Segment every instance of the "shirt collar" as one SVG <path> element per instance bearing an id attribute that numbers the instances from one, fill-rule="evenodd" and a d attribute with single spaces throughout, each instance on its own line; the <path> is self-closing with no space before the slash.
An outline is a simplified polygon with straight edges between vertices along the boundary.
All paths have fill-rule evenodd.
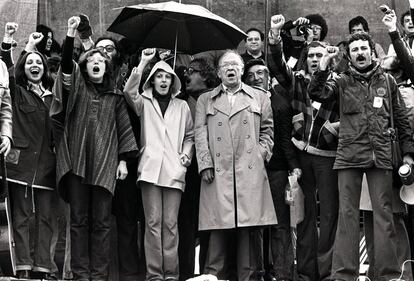
<path id="1" fill-rule="evenodd" d="M 230 87 L 228 87 L 223 84 L 222 85 L 223 91 L 228 94 L 233 95 L 239 92 L 242 88 L 242 83 L 241 83 L 238 88 L 234 91 L 230 91 L 229 88 Z"/>

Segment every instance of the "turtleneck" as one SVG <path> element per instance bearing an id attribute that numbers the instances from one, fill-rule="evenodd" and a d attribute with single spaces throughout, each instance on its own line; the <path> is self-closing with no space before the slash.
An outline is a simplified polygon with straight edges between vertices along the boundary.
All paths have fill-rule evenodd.
<path id="1" fill-rule="evenodd" d="M 373 68 L 377 65 L 374 63 L 370 63 L 372 64 L 367 67 L 368 68 L 362 69 L 357 69 L 358 72 L 363 73 L 367 73 L 373 69 L 375 69 Z"/>
<path id="2" fill-rule="evenodd" d="M 165 95 L 162 95 L 159 93 L 154 89 L 153 90 L 153 94 L 154 98 L 158 101 L 163 117 L 171 99 L 171 94 L 169 93 Z"/>

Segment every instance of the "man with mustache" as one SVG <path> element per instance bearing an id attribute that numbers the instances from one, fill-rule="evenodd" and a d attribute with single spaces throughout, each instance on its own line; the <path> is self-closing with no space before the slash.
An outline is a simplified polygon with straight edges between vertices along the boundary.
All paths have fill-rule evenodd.
<path id="1" fill-rule="evenodd" d="M 329 74 L 328 65 L 339 53 L 338 47 L 328 47 L 328 51 L 321 60 L 320 67 L 309 85 L 309 93 L 311 98 L 320 102 L 332 100 L 338 101 L 340 105 L 340 117 L 339 142 L 334 167 L 338 172 L 339 200 L 339 216 L 334 249 L 331 280 L 356 280 L 359 274 L 359 207 L 362 178 L 365 172 L 373 210 L 374 256 L 377 280 L 390 280 L 399 277 L 401 273 L 396 244 L 396 232 L 393 218 L 392 199 L 393 195 L 391 134 L 390 130 L 390 106 L 393 110 L 393 116 L 398 133 L 404 163 L 413 165 L 414 143 L 411 137 L 412 131 L 409 125 L 401 95 L 395 80 L 381 69 L 377 62 L 372 59 L 374 44 L 370 36 L 366 33 L 351 35 L 348 41 L 347 53 L 350 61 L 349 70 L 333 78 L 328 78 Z M 277 16 L 271 19 L 277 21 Z"/>
<path id="2" fill-rule="evenodd" d="M 299 280 L 323 280 L 328 278 L 331 272 L 333 246 L 337 224 L 338 204 L 337 172 L 332 169 L 336 153 L 338 138 L 339 116 L 338 105 L 334 100 L 320 103 L 312 100 L 308 93 L 308 86 L 314 72 L 318 70 L 322 58 L 326 53 L 326 44 L 318 41 L 310 43 L 304 51 L 305 60 L 302 64 L 304 68 L 298 71 L 292 71 L 285 61 L 280 33 L 286 19 L 279 14 L 272 24 L 272 30 L 269 42 L 271 55 L 268 62 L 269 68 L 275 75 L 281 86 L 287 89 L 293 110 L 293 127 L 291 139 L 297 150 L 302 175 L 299 182 L 305 195 L 305 216 L 303 221 L 297 225 L 297 268 Z M 317 211 L 316 192 L 318 192 L 320 204 L 320 230 L 318 236 L 317 223 Z"/>
<path id="3" fill-rule="evenodd" d="M 271 159 L 273 143 L 273 121 L 270 101 L 265 91 L 253 88 L 241 82 L 244 64 L 241 56 L 235 51 L 226 51 L 219 60 L 218 76 L 221 80 L 221 84 L 212 90 L 199 96 L 197 103 L 195 123 L 195 133 L 196 153 L 201 179 L 199 217 L 199 231 L 210 230 L 209 246 L 204 273 L 214 275 L 221 279 L 229 279 L 224 273 L 225 265 L 229 262 L 226 250 L 231 241 L 236 241 L 237 255 L 237 272 L 239 281 L 259 280 L 263 278 L 261 233 L 263 225 L 272 225 L 277 223 L 268 180 L 264 164 Z"/>

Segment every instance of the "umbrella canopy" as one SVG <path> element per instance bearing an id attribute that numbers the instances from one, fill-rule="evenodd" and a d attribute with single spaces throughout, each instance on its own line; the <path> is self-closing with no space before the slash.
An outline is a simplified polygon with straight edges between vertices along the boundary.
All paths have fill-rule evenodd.
<path id="1" fill-rule="evenodd" d="M 145 4 L 124 7 L 121 12 L 108 29 L 108 31 L 114 32 L 124 36 L 138 45 L 144 47 L 153 47 L 174 50 L 188 54 L 193 54 L 210 50 L 219 50 L 223 49 L 236 48 L 242 39 L 246 38 L 246 34 L 235 25 L 221 17 L 214 14 L 202 6 L 197 5 L 183 4 L 172 1 L 159 3 Z"/>

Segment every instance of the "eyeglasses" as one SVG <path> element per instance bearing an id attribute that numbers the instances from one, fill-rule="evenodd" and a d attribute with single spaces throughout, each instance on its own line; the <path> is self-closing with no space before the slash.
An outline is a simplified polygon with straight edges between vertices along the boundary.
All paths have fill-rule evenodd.
<path id="1" fill-rule="evenodd" d="M 322 27 L 316 25 L 312 25 L 311 27 L 313 31 L 321 31 L 322 29 Z"/>
<path id="2" fill-rule="evenodd" d="M 240 63 L 238 62 L 233 61 L 235 62 L 230 62 L 222 63 L 224 64 L 220 65 L 220 68 L 224 68 L 235 67 L 239 67 L 240 65 Z"/>
<path id="3" fill-rule="evenodd" d="M 194 72 L 201 72 L 201 70 L 190 67 L 188 69 L 184 70 L 184 74 L 188 76 L 192 75 Z"/>
<path id="4" fill-rule="evenodd" d="M 95 48 L 102 52 L 105 50 L 105 51 L 110 53 L 114 51 L 115 49 L 115 47 L 111 45 L 106 45 L 108 46 L 100 46 Z"/>

